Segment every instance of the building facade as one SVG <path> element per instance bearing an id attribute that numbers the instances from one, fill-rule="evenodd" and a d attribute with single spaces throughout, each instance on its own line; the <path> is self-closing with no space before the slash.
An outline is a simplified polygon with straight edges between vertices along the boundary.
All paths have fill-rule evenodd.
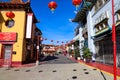
<path id="1" fill-rule="evenodd" d="M 35 23 L 37 23 L 37 20 L 30 6 L 30 2 L 29 0 L 26 2 L 22 2 L 22 0 L 10 0 L 10 2 L 4 2 L 4 0 L 0 2 L 0 61 L 1 65 L 6 66 L 17 66 L 21 65 L 25 62 L 31 60 L 33 60 L 35 56 L 34 55 L 33 50 L 34 52 L 34 44 L 36 44 L 35 40 L 34 39 L 35 31 L 35 27 L 36 27 Z"/>
<path id="2" fill-rule="evenodd" d="M 91 9 L 87 11 L 85 23 L 85 27 L 82 27 L 82 32 L 81 34 L 87 33 L 87 37 L 88 47 L 91 51 L 93 54 L 93 59 L 96 61 L 101 62 L 105 64 L 108 64 L 113 65 L 113 50 L 112 33 L 112 24 L 113 26 L 112 19 L 112 0 L 96 0 L 93 4 L 92 8 Z M 114 6 L 115 11 L 115 15 L 114 18 L 115 16 L 116 32 L 116 38 L 117 54 L 117 66 L 120 67 L 120 49 L 119 38 L 120 40 L 119 35 L 120 37 L 119 32 L 120 34 L 119 30 L 119 26 L 120 22 L 119 23 L 120 17 L 120 1 L 116 0 L 115 1 L 115 8 Z M 80 26 L 83 20 L 80 19 L 78 22 Z M 76 20 L 81 17 L 77 17 L 72 21 L 76 21 Z M 86 26 L 86 31 L 85 29 Z M 77 15 L 78 15 L 77 13 L 76 17 Z M 85 38 L 84 39 L 85 41 Z M 85 44 L 84 45 L 85 47 Z"/>

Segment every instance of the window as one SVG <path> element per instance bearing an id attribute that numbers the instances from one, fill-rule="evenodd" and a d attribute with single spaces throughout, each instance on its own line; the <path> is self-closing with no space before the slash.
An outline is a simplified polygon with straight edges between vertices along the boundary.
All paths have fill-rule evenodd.
<path id="1" fill-rule="evenodd" d="M 105 4 L 108 0 L 103 0 Z"/>
<path id="2" fill-rule="evenodd" d="M 120 12 L 116 14 L 117 16 L 117 20 L 120 20 Z"/>
<path id="3" fill-rule="evenodd" d="M 15 22 L 13 19 L 8 20 L 10 19 L 8 19 L 5 23 L 5 25 L 9 28 L 13 27 Z"/>
<path id="4" fill-rule="evenodd" d="M 109 0 L 97 0 L 96 4 L 95 5 L 95 12 L 100 8 L 102 8 L 100 7 L 108 1 Z"/>
<path id="5" fill-rule="evenodd" d="M 110 27 L 108 25 L 108 21 L 106 19 L 103 23 L 102 21 L 101 23 L 96 25 L 95 28 L 95 33 L 96 33 L 103 30 L 108 27 Z"/>

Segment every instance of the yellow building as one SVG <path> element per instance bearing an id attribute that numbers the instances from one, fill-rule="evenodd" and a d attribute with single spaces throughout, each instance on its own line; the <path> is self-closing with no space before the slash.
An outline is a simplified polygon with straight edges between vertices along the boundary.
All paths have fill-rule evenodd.
<path id="1" fill-rule="evenodd" d="M 30 6 L 30 2 L 29 1 L 25 2 L 22 2 L 22 0 L 12 0 L 9 2 L 0 2 L 0 65 L 9 66 L 17 66 L 21 65 L 28 60 L 30 61 L 31 60 L 35 59 L 33 55 L 36 53 L 33 53 L 34 45 L 36 41 L 34 41 L 35 29 L 35 24 L 37 21 L 32 10 Z"/>

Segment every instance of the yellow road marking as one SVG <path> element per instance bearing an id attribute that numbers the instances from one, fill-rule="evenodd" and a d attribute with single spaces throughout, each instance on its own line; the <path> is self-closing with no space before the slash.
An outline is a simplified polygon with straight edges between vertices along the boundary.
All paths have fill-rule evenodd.
<path id="1" fill-rule="evenodd" d="M 106 71 L 104 71 L 98 68 L 91 66 L 88 65 L 84 63 L 80 62 L 79 63 L 90 68 L 96 68 L 97 70 L 102 71 L 102 72 L 111 76 L 113 76 L 113 74 Z M 120 79 L 120 76 L 118 76 L 116 77 Z"/>

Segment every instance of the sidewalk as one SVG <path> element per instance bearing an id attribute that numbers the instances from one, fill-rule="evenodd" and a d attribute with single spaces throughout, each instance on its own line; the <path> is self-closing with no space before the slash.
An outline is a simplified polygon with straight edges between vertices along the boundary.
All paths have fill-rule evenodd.
<path id="1" fill-rule="evenodd" d="M 76 60 L 77 62 L 82 63 L 91 67 L 94 67 L 98 69 L 109 73 L 113 75 L 114 74 L 113 70 L 113 66 L 111 65 L 109 65 L 97 62 L 89 62 L 87 63 L 82 60 Z M 117 76 L 120 77 L 120 68 L 117 68 Z M 70 59 L 74 60 L 76 59 L 72 58 Z"/>

